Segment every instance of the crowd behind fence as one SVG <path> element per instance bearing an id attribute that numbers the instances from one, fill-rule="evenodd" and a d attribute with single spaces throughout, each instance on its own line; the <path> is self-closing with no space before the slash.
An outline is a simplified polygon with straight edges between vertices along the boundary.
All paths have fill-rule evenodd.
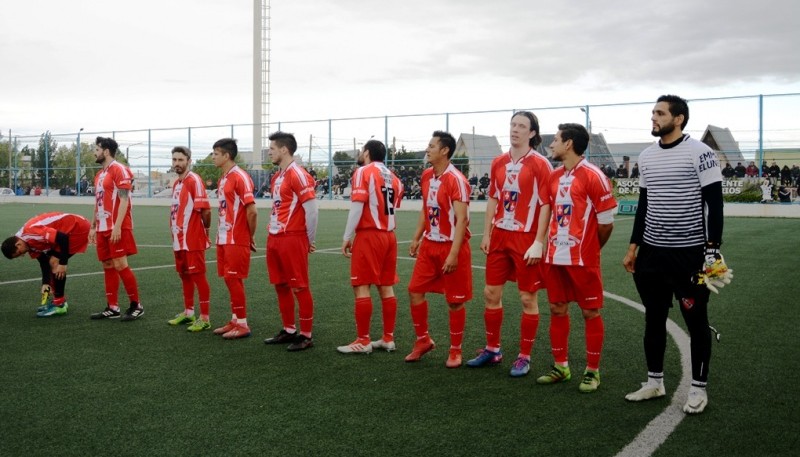
<path id="1" fill-rule="evenodd" d="M 461 165 L 469 179 L 479 180 L 487 171 L 492 156 L 509 147 L 508 124 L 513 113 L 521 109 L 529 109 L 538 115 L 542 135 L 553 134 L 561 122 L 583 123 L 594 136 L 586 157 L 614 177 L 624 179 L 634 173 L 636 151 L 655 140 L 650 134 L 652 101 L 646 102 L 528 108 L 524 107 L 485 111 L 398 115 L 275 122 L 267 126 L 269 131 L 279 130 L 294 133 L 298 141 L 297 160 L 314 173 L 324 197 L 335 198 L 344 194 L 357 152 L 370 137 L 382 140 L 390 150 L 386 162 L 400 174 L 411 174 L 408 170 L 420 171 L 424 165 L 424 151 L 433 130 L 449 130 L 461 142 L 466 154 Z M 97 136 L 113 137 L 120 145 L 119 160 L 128 163 L 135 174 L 136 193 L 145 196 L 161 196 L 174 178 L 170 171 L 172 146 L 183 145 L 192 149 L 195 170 L 213 184 L 218 173 L 208 159 L 213 143 L 223 137 L 238 138 L 241 164 L 250 172 L 259 192 L 268 181 L 272 168 L 266 149 L 253 153 L 252 124 L 232 124 L 211 126 L 105 131 L 77 130 L 70 133 L 0 131 L 0 187 L 8 187 L 12 192 L 54 194 L 90 194 L 93 178 L 99 168 L 94 161 L 94 141 Z M 800 106 L 800 94 L 771 94 L 690 100 L 690 119 L 686 132 L 698 138 L 717 130 L 723 135 L 712 139 L 724 164 L 729 161 L 734 170 L 740 161 L 746 169 L 752 161 L 759 177 L 767 176 L 797 188 L 797 179 L 791 172 L 800 161 L 800 129 L 792 119 Z M 477 151 L 468 143 L 481 136 L 496 139 L 497 151 Z M 414 188 L 414 177 L 405 177 L 408 191 Z M 778 166 L 778 177 L 773 176 L 772 162 Z M 540 151 L 547 154 L 545 143 Z M 789 180 L 783 176 L 788 168 Z"/>

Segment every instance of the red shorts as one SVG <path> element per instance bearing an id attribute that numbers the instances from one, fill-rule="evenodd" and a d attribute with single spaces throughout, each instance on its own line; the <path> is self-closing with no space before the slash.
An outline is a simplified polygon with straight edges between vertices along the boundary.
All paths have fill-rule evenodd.
<path id="1" fill-rule="evenodd" d="M 96 232 L 97 257 L 102 262 L 109 260 L 133 255 L 138 252 L 136 243 L 132 231 L 128 229 L 121 229 L 121 237 L 119 241 L 111 244 L 110 239 L 112 231 Z"/>
<path id="2" fill-rule="evenodd" d="M 247 278 L 249 274 L 251 252 L 249 246 L 233 245 L 217 245 L 217 272 L 219 277 L 230 278 Z"/>
<path id="3" fill-rule="evenodd" d="M 548 299 L 550 303 L 560 303 L 577 302 L 582 309 L 599 309 L 603 307 L 603 287 L 600 267 L 587 267 L 544 264 L 543 268 L 546 278 Z"/>
<path id="4" fill-rule="evenodd" d="M 266 242 L 266 261 L 270 284 L 286 284 L 292 288 L 309 288 L 309 241 L 306 232 L 275 234 L 268 235 Z"/>
<path id="5" fill-rule="evenodd" d="M 181 250 L 179 251 L 174 251 L 176 270 L 179 274 L 189 274 L 206 273 L 205 250 L 197 250 L 191 251 Z"/>
<path id="6" fill-rule="evenodd" d="M 416 293 L 425 293 L 429 292 L 444 294 L 446 299 L 447 303 L 460 304 L 471 300 L 473 295 L 472 281 L 471 250 L 467 239 L 462 244 L 458 256 L 458 264 L 456 270 L 450 273 L 444 274 L 442 270 L 445 261 L 451 250 L 452 242 L 436 242 L 424 239 L 418 251 L 417 258 L 408 288 L 409 292 Z"/>
<path id="7" fill-rule="evenodd" d="M 535 240 L 535 233 L 529 232 L 512 232 L 494 227 L 490 239 L 489 252 L 487 256 L 486 271 L 486 285 L 492 286 L 503 285 L 508 281 L 517 281 L 519 291 L 535 292 L 544 287 L 544 277 L 539 263 L 529 266 L 523 258 L 525 253 Z"/>
<path id="8" fill-rule="evenodd" d="M 397 262 L 397 245 L 395 233 L 379 230 L 362 230 L 356 232 L 351 251 L 351 286 L 357 286 L 366 285 L 391 286 L 399 282 L 396 268 Z"/>

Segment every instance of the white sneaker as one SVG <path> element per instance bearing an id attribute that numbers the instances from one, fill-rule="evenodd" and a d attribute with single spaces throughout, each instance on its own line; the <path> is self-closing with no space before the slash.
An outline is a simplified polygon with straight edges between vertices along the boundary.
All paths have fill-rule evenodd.
<path id="1" fill-rule="evenodd" d="M 388 351 L 386 352 L 391 352 L 396 350 L 396 345 L 394 341 L 390 341 L 388 342 L 382 339 L 378 339 L 380 340 L 372 341 L 370 345 L 371 345 L 372 349 L 382 349 Z"/>
<path id="2" fill-rule="evenodd" d="M 684 413 L 689 414 L 699 414 L 703 412 L 708 403 L 708 399 L 706 389 L 692 386 L 689 391 L 686 403 L 684 404 L 683 409 Z"/>
<path id="3" fill-rule="evenodd" d="M 341 353 L 348 354 L 367 354 L 371 353 L 373 349 L 372 344 L 363 344 L 356 340 L 348 345 L 342 346 L 337 347 L 337 351 Z"/>
<path id="4" fill-rule="evenodd" d="M 628 394 L 624 397 L 627 401 L 636 402 L 648 400 L 665 396 L 666 393 L 665 388 L 663 383 L 659 384 L 644 382 L 639 390 Z"/>

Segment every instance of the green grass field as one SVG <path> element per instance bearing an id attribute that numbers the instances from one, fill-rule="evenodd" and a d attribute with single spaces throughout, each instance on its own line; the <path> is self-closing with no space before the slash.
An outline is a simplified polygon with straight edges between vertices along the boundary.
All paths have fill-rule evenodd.
<path id="1" fill-rule="evenodd" d="M 630 404 L 623 397 L 647 378 L 642 347 L 643 314 L 627 305 L 608 299 L 605 306 L 606 340 L 601 366 L 602 386 L 594 395 L 578 393 L 579 376 L 560 386 L 537 386 L 534 379 L 550 365 L 547 307 L 543 305 L 531 376 L 512 380 L 507 374 L 517 350 L 520 305 L 513 283 L 506 286 L 503 342 L 507 358 L 499 368 L 446 370 L 448 342 L 446 306 L 440 296 L 430 295 L 431 333 L 440 346 L 415 365 L 402 362 L 414 339 L 405 289 L 413 267 L 411 260 L 399 259 L 397 352 L 356 356 L 339 355 L 334 347 L 351 342 L 355 335 L 348 260 L 338 253 L 347 212 L 321 211 L 317 253 L 311 257 L 312 292 L 316 301 L 314 349 L 296 354 L 261 342 L 281 328 L 275 294 L 267 279 L 263 250 L 267 212 L 260 210 L 258 245 L 246 285 L 252 338 L 227 342 L 207 331 L 196 335 L 165 324 L 182 306 L 181 285 L 173 266 L 167 227 L 168 208 L 138 206 L 134 214 L 140 253 L 129 260 L 138 277 L 146 315 L 136 322 L 90 321 L 89 314 L 104 308 L 103 279 L 93 248 L 70 261 L 67 291 L 71 308 L 66 316 L 44 319 L 34 317 L 39 297 L 38 264 L 30 259 L 0 260 L 0 456 L 255 455 L 307 456 L 471 455 L 615 455 L 669 405 L 669 400 Z M 724 253 L 735 274 L 735 281 L 712 299 L 711 320 L 723 337 L 713 348 L 708 407 L 703 415 L 685 418 L 654 455 L 663 456 L 797 455 L 795 375 L 800 371 L 795 303 L 800 294 L 800 276 L 797 272 L 798 221 L 792 219 L 726 219 Z M 620 216 L 603 258 L 606 291 L 639 302 L 631 277 L 620 267 L 633 219 Z M 483 345 L 483 256 L 477 248 L 480 236 L 474 236 L 475 298 L 468 305 L 465 356 Z M 0 236 L 12 235 L 31 215 L 60 209 L 54 205 L 2 204 Z M 225 287 L 211 263 L 212 323 L 221 325 L 230 315 Z M 571 366 L 579 373 L 585 364 L 582 319 L 573 304 Z M 669 398 L 681 376 L 678 349 L 670 340 L 667 353 L 666 378 Z M 401 211 L 397 233 L 403 258 L 418 214 Z M 376 302 L 372 336 L 380 335 L 380 306 Z M 90 206 L 66 206 L 61 209 L 89 216 Z M 475 213 L 472 230 L 479 232 L 484 214 Z M 677 308 L 670 316 L 685 329 Z"/>

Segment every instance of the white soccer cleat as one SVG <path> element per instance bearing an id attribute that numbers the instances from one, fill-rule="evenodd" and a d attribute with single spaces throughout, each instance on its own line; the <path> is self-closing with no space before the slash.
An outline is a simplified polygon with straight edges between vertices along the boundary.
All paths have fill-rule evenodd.
<path id="1" fill-rule="evenodd" d="M 372 352 L 373 348 L 371 343 L 364 344 L 356 340 L 348 345 L 342 346 L 337 347 L 337 351 L 344 354 L 369 354 Z"/>
<path id="2" fill-rule="evenodd" d="M 386 341 L 382 339 L 370 342 L 372 349 L 382 349 L 388 352 L 392 352 L 396 350 L 396 345 L 394 341 Z"/>
<path id="3" fill-rule="evenodd" d="M 703 412 L 708 403 L 708 398 L 705 388 L 693 387 L 690 388 L 686 402 L 683 407 L 684 414 L 699 414 Z"/>
<path id="4" fill-rule="evenodd" d="M 627 401 L 636 402 L 649 400 L 662 397 L 666 395 L 664 384 L 656 384 L 648 382 L 644 382 L 639 390 L 628 394 L 624 397 Z"/>

